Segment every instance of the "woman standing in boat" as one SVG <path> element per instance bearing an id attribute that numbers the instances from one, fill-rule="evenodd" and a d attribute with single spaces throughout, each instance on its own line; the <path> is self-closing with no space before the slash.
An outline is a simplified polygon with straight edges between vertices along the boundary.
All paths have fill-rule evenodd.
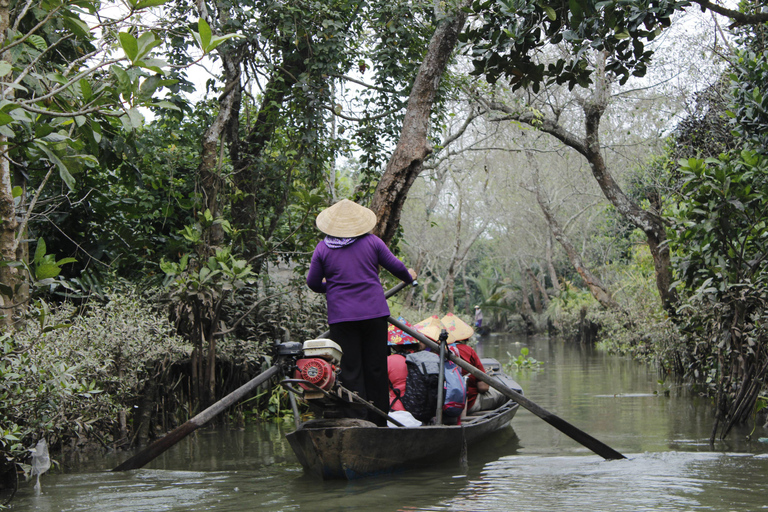
<path id="1" fill-rule="evenodd" d="M 386 413 L 389 409 L 387 365 L 388 348 L 387 341 L 387 318 L 390 313 L 379 277 L 379 267 L 383 267 L 406 283 L 412 283 L 417 275 L 393 255 L 381 239 L 369 232 L 376 226 L 377 218 L 373 211 L 349 200 L 344 199 L 320 213 L 316 220 L 317 228 L 327 236 L 318 243 L 313 254 L 307 278 L 308 287 L 317 293 L 326 293 L 328 322 L 330 327 L 330 338 L 340 345 L 343 351 L 340 378 L 342 384 Z M 367 419 L 381 426 L 386 426 L 386 419 L 371 413 Z M 348 415 L 353 416 L 357 414 L 350 410 Z M 365 411 L 361 411 L 360 417 L 365 416 Z"/>

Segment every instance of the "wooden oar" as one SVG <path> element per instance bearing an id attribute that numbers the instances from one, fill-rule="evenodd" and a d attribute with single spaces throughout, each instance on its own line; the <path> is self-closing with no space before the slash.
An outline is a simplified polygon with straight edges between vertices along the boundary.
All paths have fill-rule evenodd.
<path id="1" fill-rule="evenodd" d="M 478 379 L 493 387 L 531 412 L 565 434 L 602 457 L 609 460 L 623 459 L 627 458 L 615 450 L 564 420 L 539 406 L 521 394 L 503 384 L 498 380 L 486 374 L 447 350 L 446 357 Z M 427 337 L 390 316 L 388 320 L 391 324 L 409 334 L 433 350 L 439 350 L 439 345 Z"/>
<path id="2" fill-rule="evenodd" d="M 230 406 L 237 402 L 251 391 L 274 376 L 278 374 L 280 370 L 279 366 L 275 365 L 251 380 L 172 431 L 163 437 L 157 440 L 135 455 L 116 467 L 111 471 L 124 471 L 141 468 L 198 428 L 202 426 Z"/>

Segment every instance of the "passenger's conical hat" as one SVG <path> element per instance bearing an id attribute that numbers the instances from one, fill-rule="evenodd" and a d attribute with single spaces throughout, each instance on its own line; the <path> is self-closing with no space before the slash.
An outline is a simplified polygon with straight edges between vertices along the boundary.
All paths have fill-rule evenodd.
<path id="1" fill-rule="evenodd" d="M 441 320 L 442 323 L 450 333 L 454 336 L 457 341 L 461 341 L 466 340 L 474 334 L 474 329 L 461 319 L 452 313 L 447 313 Z"/>
<path id="2" fill-rule="evenodd" d="M 374 212 L 367 208 L 347 199 L 342 200 L 320 212 L 316 219 L 316 225 L 320 231 L 331 236 L 341 238 L 349 238 L 359 236 L 370 232 L 375 226 L 377 222 L 377 218 Z"/>
<path id="3" fill-rule="evenodd" d="M 400 329 L 389 323 L 388 330 L 388 345 L 405 345 L 418 344 L 419 342 L 411 336 L 405 333 Z M 401 316 L 399 316 L 397 320 L 409 327 L 414 327 Z"/>
<path id="4" fill-rule="evenodd" d="M 456 339 L 453 335 L 440 320 L 437 315 L 434 315 L 414 325 L 414 328 L 428 338 L 436 342 L 438 341 L 441 332 L 444 328 L 448 333 L 447 344 L 455 343 Z"/>

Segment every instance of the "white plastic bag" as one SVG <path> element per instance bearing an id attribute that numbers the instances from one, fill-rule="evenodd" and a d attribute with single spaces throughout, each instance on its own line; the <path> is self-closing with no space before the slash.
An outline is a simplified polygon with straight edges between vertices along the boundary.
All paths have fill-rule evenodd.
<path id="1" fill-rule="evenodd" d="M 405 427 L 417 427 L 423 424 L 413 416 L 410 412 L 406 411 L 390 411 L 389 416 L 394 419 L 401 423 Z M 387 422 L 388 427 L 393 428 L 401 428 L 396 425 L 390 421 Z"/>
<path id="2" fill-rule="evenodd" d="M 45 439 L 41 439 L 34 448 L 30 449 L 32 456 L 30 476 L 32 477 L 36 476 L 37 480 L 34 489 L 37 493 L 41 493 L 40 475 L 46 472 L 50 467 L 51 465 L 47 444 Z"/>

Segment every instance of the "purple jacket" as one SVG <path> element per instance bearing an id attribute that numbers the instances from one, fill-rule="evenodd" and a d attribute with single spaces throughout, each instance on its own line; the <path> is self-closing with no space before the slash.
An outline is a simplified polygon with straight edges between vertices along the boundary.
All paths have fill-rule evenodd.
<path id="1" fill-rule="evenodd" d="M 378 274 L 380 265 L 406 283 L 411 283 L 413 279 L 404 264 L 393 255 L 381 239 L 374 235 L 368 234 L 362 236 L 352 244 L 331 250 L 322 239 L 315 248 L 307 278 L 308 287 L 317 293 L 326 293 L 329 324 L 370 319 L 389 316 L 390 312 Z"/>

